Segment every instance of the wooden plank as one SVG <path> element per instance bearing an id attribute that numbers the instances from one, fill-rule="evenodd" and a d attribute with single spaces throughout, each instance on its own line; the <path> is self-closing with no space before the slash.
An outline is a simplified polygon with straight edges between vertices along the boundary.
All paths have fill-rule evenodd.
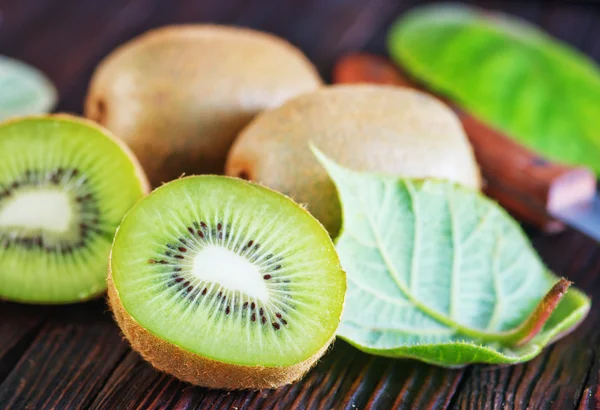
<path id="1" fill-rule="evenodd" d="M 0 384 L 7 377 L 14 367 L 23 353 L 29 346 L 39 330 L 47 314 L 47 309 L 36 306 L 24 306 L 12 303 L 4 302 L 0 302 Z"/>
<path id="2" fill-rule="evenodd" d="M 596 348 L 593 365 L 591 369 L 579 402 L 577 408 L 581 410 L 596 410 L 600 409 L 600 346 L 596 346 Z"/>
<path id="3" fill-rule="evenodd" d="M 424 408 L 463 407 L 475 404 L 492 407 L 529 404 L 542 407 L 561 403 L 569 407 L 594 408 L 600 401 L 599 384 L 600 370 L 600 336 L 593 328 L 600 320 L 596 313 L 576 332 L 528 364 L 504 368 L 475 366 L 466 370 L 447 370 L 410 361 L 379 358 L 361 353 L 343 342 L 337 342 L 335 347 L 306 378 L 299 382 L 273 391 L 227 393 L 190 386 L 158 372 L 127 347 L 101 301 L 91 304 L 49 309 L 50 320 L 43 322 L 47 309 L 0 303 L 0 383 L 0 407 L 6 407 L 75 408 L 184 408 Z M 21 30 L 11 16 L 10 30 L 0 29 L 0 47 L 39 66 L 57 82 L 62 93 L 61 109 L 79 112 L 91 72 L 99 60 L 118 44 L 150 27 L 173 22 L 209 21 L 253 26 L 284 36 L 302 48 L 326 77 L 332 63 L 341 52 L 362 48 L 383 53 L 387 28 L 399 12 L 417 1 L 396 2 L 380 0 L 339 2 L 333 1 L 221 1 L 199 2 L 188 0 L 176 3 L 147 0 L 93 2 L 28 0 L 11 3 L 4 15 L 18 16 L 17 9 L 27 29 Z M 596 292 L 596 304 L 600 287 L 591 274 L 599 268 L 596 244 L 571 232 L 557 238 L 542 237 L 535 243 L 550 267 L 559 272 L 566 271 L 582 288 Z M 533 20 L 546 15 L 538 5 L 498 2 L 492 7 L 518 12 Z M 585 43 L 587 36 L 568 29 L 582 20 L 576 15 L 561 32 L 569 42 L 583 36 L 583 50 L 599 50 L 596 42 Z M 561 20 L 558 10 L 547 24 L 554 28 Z M 13 40 L 4 33 L 26 33 Z"/>
<path id="4" fill-rule="evenodd" d="M 97 301 L 75 306 L 53 307 L 49 318 L 26 352 L 21 357 L 17 365 L 0 386 L 0 401 L 2 409 L 44 408 L 77 409 L 86 407 L 97 394 L 112 371 L 125 354 L 128 348 L 118 332 L 110 315 L 106 312 L 104 301 Z"/>
<path id="5" fill-rule="evenodd" d="M 92 409 L 134 408 L 147 409 L 172 408 L 205 408 L 228 409 L 236 407 L 241 409 L 258 408 L 288 409 L 293 408 L 311 409 L 338 408 L 366 408 L 370 409 L 387 408 L 438 408 L 447 404 L 454 393 L 462 375 L 460 370 L 449 371 L 411 361 L 377 358 L 362 353 L 342 341 L 337 341 L 335 346 L 304 379 L 294 384 L 274 390 L 255 391 L 222 392 L 188 385 L 155 370 L 134 352 L 129 353 L 126 358 L 116 369 L 92 405 Z"/>

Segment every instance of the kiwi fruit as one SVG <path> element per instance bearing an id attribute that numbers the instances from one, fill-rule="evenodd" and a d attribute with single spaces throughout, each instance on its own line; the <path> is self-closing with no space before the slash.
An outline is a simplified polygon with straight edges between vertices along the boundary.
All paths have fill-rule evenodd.
<path id="1" fill-rule="evenodd" d="M 115 236 L 110 260 L 109 301 L 117 321 L 133 348 L 157 368 L 195 385 L 224 389 L 251 389 L 274 388 L 297 380 L 321 357 L 333 339 L 341 317 L 347 281 L 333 244 L 327 232 L 319 222 L 303 208 L 284 195 L 240 179 L 211 175 L 182 178 L 163 185 L 135 206 L 125 217 Z"/>
<path id="2" fill-rule="evenodd" d="M 476 189 L 480 188 L 480 174 L 470 145 L 456 115 L 441 102 L 420 92 L 399 87 L 376 85 L 341 85 L 324 88 L 295 98 L 279 107 L 262 113 L 243 130 L 232 147 L 227 160 L 226 174 L 260 182 L 271 188 L 289 195 L 299 202 L 307 205 L 309 211 L 321 221 L 333 236 L 339 231 L 341 223 L 341 209 L 334 185 L 309 148 L 309 141 L 332 159 L 344 166 L 358 171 L 382 173 L 414 178 L 438 178 L 451 180 Z"/>
<path id="3" fill-rule="evenodd" d="M 323 84 L 314 66 L 300 51 L 283 39 L 269 34 L 247 29 L 213 25 L 182 25 L 165 27 L 153 30 L 124 44 L 103 60 L 93 75 L 85 106 L 86 116 L 102 124 L 125 141 L 136 153 L 154 186 L 186 174 L 223 173 L 227 152 L 239 131 L 260 111 L 277 106 L 293 96 L 314 90 Z"/>
<path id="4" fill-rule="evenodd" d="M 116 228 L 127 211 L 149 191 L 149 184 L 136 159 L 128 149 L 108 132 L 89 121 L 66 115 L 21 117 L 0 124 L 0 299 L 30 303 L 71 303 L 91 298 L 105 292 L 109 252 Z"/>

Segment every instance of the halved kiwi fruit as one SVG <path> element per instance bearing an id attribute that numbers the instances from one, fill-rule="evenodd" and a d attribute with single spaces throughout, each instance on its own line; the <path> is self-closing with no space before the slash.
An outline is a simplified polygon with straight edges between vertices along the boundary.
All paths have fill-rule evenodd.
<path id="1" fill-rule="evenodd" d="M 272 388 L 292 382 L 302 376 L 326 350 L 333 338 L 341 317 L 346 286 L 345 277 L 331 239 L 321 224 L 304 209 L 282 194 L 236 178 L 206 175 L 185 178 L 163 185 L 138 204 L 126 215 L 115 237 L 110 261 L 109 300 L 118 322 L 132 346 L 157 368 L 188 382 L 207 387 L 227 389 Z"/>
<path id="2" fill-rule="evenodd" d="M 103 129 L 89 121 L 63 115 L 55 116 L 25 117 L 0 124 L 0 299 L 34 303 L 69 303 L 91 298 L 105 292 L 109 252 L 114 233 L 123 216 L 149 189 L 148 183 L 136 160 L 125 146 Z"/>

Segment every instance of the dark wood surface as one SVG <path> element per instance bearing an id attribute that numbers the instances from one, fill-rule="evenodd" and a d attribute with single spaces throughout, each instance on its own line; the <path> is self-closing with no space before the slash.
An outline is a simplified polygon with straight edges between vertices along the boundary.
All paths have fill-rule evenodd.
<path id="1" fill-rule="evenodd" d="M 256 409 L 261 408 L 298 409 L 487 408 L 600 409 L 600 261 L 600 249 L 596 243 L 575 232 L 569 231 L 551 237 L 529 228 L 534 244 L 550 268 L 572 280 L 594 298 L 595 306 L 586 321 L 571 335 L 547 349 L 537 358 L 526 364 L 508 367 L 474 366 L 456 370 L 448 370 L 408 360 L 392 360 L 366 355 L 340 341 L 301 382 L 275 390 L 234 392 L 229 393 L 193 387 L 156 371 L 129 348 L 112 319 L 103 300 L 70 306 L 48 307 L 0 303 L 0 409 L 129 409 Z M 334 61 L 344 53 L 361 49 L 384 54 L 385 34 L 390 23 L 405 10 L 419 2 L 404 0 L 212 0 L 0 0 L 0 53 L 24 60 L 38 67 L 48 74 L 60 90 L 60 110 L 81 113 L 83 100 L 91 73 L 101 58 L 122 42 L 150 28 L 171 23 L 214 22 L 254 27 L 283 36 L 304 50 L 328 80 Z M 600 61 L 600 5 L 590 2 L 525 2 L 479 1 L 480 5 L 507 11 L 539 24 L 553 34 Z"/>

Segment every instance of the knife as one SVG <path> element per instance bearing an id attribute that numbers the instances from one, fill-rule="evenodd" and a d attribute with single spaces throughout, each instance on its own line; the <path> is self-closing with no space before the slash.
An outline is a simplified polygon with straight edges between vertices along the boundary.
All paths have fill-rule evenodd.
<path id="1" fill-rule="evenodd" d="M 550 161 L 541 157 L 508 137 L 500 131 L 489 126 L 445 99 L 435 96 L 452 108 L 459 118 L 474 150 L 475 155 L 485 181 L 484 192 L 498 202 L 516 217 L 539 228 L 546 232 L 558 232 L 569 226 L 595 239 L 600 241 L 600 200 L 596 194 L 596 181 L 595 174 L 587 168 L 570 166 Z M 424 90 L 408 78 L 391 62 L 387 58 L 365 53 L 347 55 L 339 60 L 333 71 L 333 83 L 373 83 L 395 85 Z"/>

